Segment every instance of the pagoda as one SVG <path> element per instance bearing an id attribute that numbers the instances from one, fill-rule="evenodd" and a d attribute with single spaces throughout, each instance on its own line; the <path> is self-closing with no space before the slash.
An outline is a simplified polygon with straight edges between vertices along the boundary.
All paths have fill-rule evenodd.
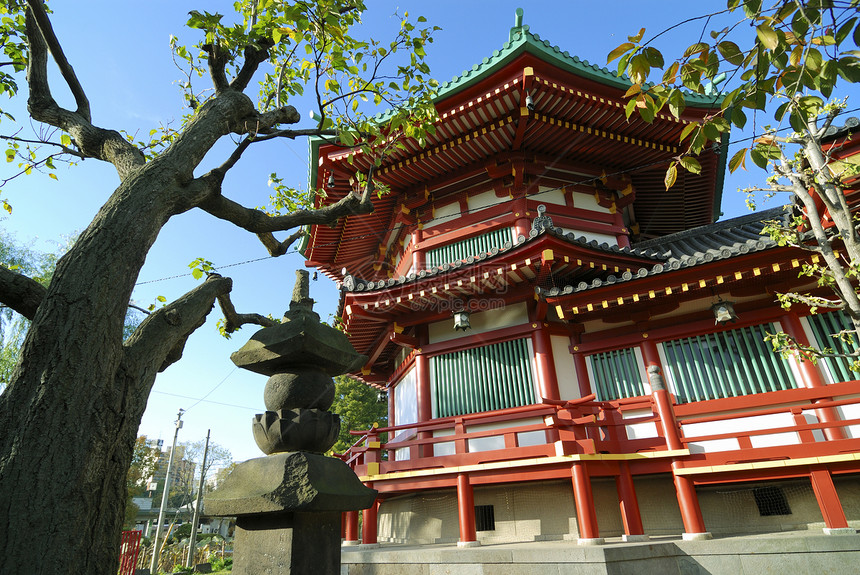
<path id="1" fill-rule="evenodd" d="M 843 361 L 811 362 L 773 354 L 765 334 L 782 330 L 803 342 L 827 347 L 845 317 L 776 306 L 773 294 L 808 284 L 797 272 L 810 255 L 779 245 L 760 233 L 766 221 L 786 217 L 783 207 L 717 223 L 727 145 L 717 145 L 700 155 L 701 174 L 682 173 L 668 192 L 663 182 L 667 163 L 680 153 L 679 138 L 684 126 L 720 108 L 718 94 L 692 94 L 680 119 L 662 111 L 649 123 L 625 114 L 627 80 L 568 54 L 531 32 L 519 13 L 503 47 L 438 90 L 436 130 L 423 148 L 414 143 L 386 158 L 373 174 L 392 191 L 374 200 L 374 213 L 346 218 L 333 226 L 313 226 L 304 252 L 308 264 L 336 281 L 341 291 L 340 322 L 354 348 L 369 359 L 352 375 L 388 394 L 388 427 L 355 431 L 357 442 L 344 458 L 379 498 L 365 513 L 360 537 L 356 511 L 345 514 L 344 537 L 347 542 L 457 543 L 461 545 L 560 538 L 598 545 L 608 536 L 640 541 L 650 535 L 681 534 L 687 539 L 708 538 L 713 533 L 822 528 L 828 533 L 853 532 L 860 519 L 860 500 L 851 482 L 860 468 L 860 383 Z M 350 192 L 350 177 L 371 167 L 367 156 L 320 141 L 313 141 L 311 187 L 331 182 L 319 204 L 336 202 Z"/>

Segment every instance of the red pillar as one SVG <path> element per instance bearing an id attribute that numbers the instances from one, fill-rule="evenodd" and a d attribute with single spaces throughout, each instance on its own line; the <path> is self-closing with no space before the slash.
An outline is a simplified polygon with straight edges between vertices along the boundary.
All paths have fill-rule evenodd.
<path id="1" fill-rule="evenodd" d="M 468 474 L 460 473 L 457 478 L 457 494 L 460 537 L 458 543 L 458 547 L 468 547 L 480 545 L 477 541 L 476 534 L 474 500 L 473 489 L 469 479 Z"/>
<path id="2" fill-rule="evenodd" d="M 386 390 L 388 418 L 388 426 L 396 426 L 399 422 L 396 421 L 395 391 L 396 387 L 389 387 Z M 395 461 L 395 449 L 387 449 L 388 461 Z M 389 441 L 397 434 L 389 432 L 387 437 Z"/>
<path id="3" fill-rule="evenodd" d="M 419 249 L 419 244 L 423 239 L 423 230 L 417 228 L 413 231 L 412 238 L 413 247 L 412 254 L 412 265 L 414 273 L 419 273 L 417 272 L 426 268 L 425 252 L 424 249 Z"/>
<path id="4" fill-rule="evenodd" d="M 628 462 L 620 462 L 620 472 L 616 480 L 616 484 L 621 514 L 625 532 L 624 540 L 642 540 L 647 539 L 644 533 L 639 506 L 632 475 L 629 466 Z"/>
<path id="5" fill-rule="evenodd" d="M 358 511 L 348 511 L 343 513 L 344 519 L 344 540 L 346 544 L 357 544 L 359 539 Z"/>
<path id="6" fill-rule="evenodd" d="M 834 530 L 849 530 L 849 528 L 840 499 L 833 483 L 831 473 L 826 469 L 811 471 L 810 476 L 813 489 L 821 511 L 825 524 L 825 531 Z"/>
<path id="7" fill-rule="evenodd" d="M 550 334 L 543 322 L 537 322 L 537 328 L 533 335 L 533 342 L 535 354 L 539 388 L 542 397 L 556 400 L 560 399 L 558 382 L 552 352 Z"/>
<path id="8" fill-rule="evenodd" d="M 789 312 L 780 317 L 780 323 L 785 333 L 795 339 L 800 345 L 809 346 L 809 341 L 797 315 L 793 312 Z M 808 361 L 796 361 L 802 378 L 807 387 L 824 387 L 826 383 L 816 365 Z M 814 410 L 820 422 L 833 424 L 841 420 L 837 411 L 831 407 Z M 829 440 L 846 439 L 842 427 L 829 427 L 823 429 L 825 437 Z"/>
<path id="9" fill-rule="evenodd" d="M 679 450 L 684 448 L 680 438 L 680 433 L 671 400 L 662 375 L 662 367 L 656 345 L 653 341 L 646 340 L 642 342 L 641 347 L 652 392 L 652 399 L 659 418 L 665 441 L 669 450 Z M 684 539 L 703 539 L 712 537 L 706 530 L 693 481 L 689 477 L 675 474 L 675 471 L 681 468 L 679 461 L 675 460 L 672 464 L 675 488 L 683 523 L 685 528 Z"/>
<path id="10" fill-rule="evenodd" d="M 430 381 L 429 358 L 423 354 L 419 350 L 416 354 L 415 361 L 417 397 L 416 401 L 417 405 L 417 419 L 419 423 L 430 421 L 432 418 L 432 398 Z M 431 444 L 419 446 L 417 457 L 433 457 L 433 446 Z M 418 432 L 418 439 L 427 439 L 432 438 L 432 432 Z"/>
<path id="11" fill-rule="evenodd" d="M 599 532 L 593 498 L 590 479 L 585 462 L 577 461 L 572 464 L 572 478 L 577 519 L 579 530 L 579 543 L 584 544 L 599 544 L 604 541 L 599 537 Z"/>
<path id="12" fill-rule="evenodd" d="M 373 545 L 377 544 L 377 529 L 378 509 L 380 504 L 380 500 L 378 497 L 369 508 L 362 511 L 362 524 L 361 543 L 367 545 Z"/>
<path id="13" fill-rule="evenodd" d="M 584 354 L 579 351 L 578 342 L 579 336 L 574 334 L 571 338 L 572 344 L 569 349 L 573 358 L 576 371 L 577 382 L 580 392 L 580 397 L 586 397 L 592 393 L 590 380 L 588 374 L 587 362 Z"/>

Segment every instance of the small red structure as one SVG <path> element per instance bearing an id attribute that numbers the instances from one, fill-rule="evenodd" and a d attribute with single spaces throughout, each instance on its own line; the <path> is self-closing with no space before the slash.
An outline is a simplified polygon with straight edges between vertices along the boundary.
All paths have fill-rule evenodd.
<path id="1" fill-rule="evenodd" d="M 118 575 L 133 575 L 136 568 L 142 535 L 142 531 L 134 530 L 132 531 L 123 531 L 122 536 L 120 550 L 120 557 Z"/>

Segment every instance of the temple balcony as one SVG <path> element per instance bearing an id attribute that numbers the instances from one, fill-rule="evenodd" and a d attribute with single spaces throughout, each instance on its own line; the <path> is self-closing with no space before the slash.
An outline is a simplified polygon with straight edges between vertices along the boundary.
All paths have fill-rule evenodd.
<path id="1" fill-rule="evenodd" d="M 814 388 L 799 388 L 745 396 L 678 404 L 672 395 L 671 413 L 661 415 L 653 397 L 646 396 L 614 401 L 595 401 L 593 396 L 570 402 L 556 401 L 491 412 L 469 414 L 404 425 L 351 432 L 359 438 L 343 458 L 361 478 L 383 492 L 404 491 L 455 484 L 458 473 L 469 473 L 480 482 L 492 483 L 539 478 L 570 477 L 571 462 L 588 462 L 592 475 L 616 476 L 618 462 L 629 463 L 634 474 L 669 472 L 679 475 L 695 476 L 696 481 L 742 480 L 746 476 L 788 475 L 807 473 L 809 468 L 826 462 L 834 471 L 855 469 L 860 458 L 860 381 L 855 380 Z M 670 449 L 665 435 L 676 430 L 682 449 Z M 381 442 L 382 433 L 392 438 Z"/>

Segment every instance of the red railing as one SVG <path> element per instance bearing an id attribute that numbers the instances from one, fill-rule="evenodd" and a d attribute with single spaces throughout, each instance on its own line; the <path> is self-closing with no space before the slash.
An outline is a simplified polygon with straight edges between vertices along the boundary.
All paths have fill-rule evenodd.
<path id="1" fill-rule="evenodd" d="M 118 575 L 134 575 L 141 542 L 142 532 L 136 530 L 134 531 L 123 531 L 121 540 L 120 551 Z"/>
<path id="2" fill-rule="evenodd" d="M 350 432 L 359 438 L 342 458 L 361 476 L 376 470 L 383 473 L 572 454 L 626 454 L 667 450 L 662 424 L 649 396 L 599 403 L 590 397 L 568 402 L 547 400 L 543 403 L 492 412 L 471 414 L 397 426 Z M 744 457 L 779 458 L 820 455 L 860 450 L 860 443 L 856 446 L 842 442 L 833 443 L 833 438 L 850 437 L 844 430 L 847 426 L 860 425 L 860 419 L 832 418 L 836 408 L 860 403 L 860 380 L 817 388 L 804 388 L 673 406 L 683 445 L 696 447 L 688 460 L 695 465 L 742 461 Z M 796 432 L 801 449 L 788 443 L 752 449 L 757 437 Z M 703 442 L 738 438 L 738 448 L 717 452 L 697 449 Z M 773 423 L 757 429 L 749 418 L 787 413 L 783 427 Z M 684 437 L 685 427 L 700 423 L 715 423 L 715 429 L 701 435 Z M 628 428 L 643 424 L 654 424 L 645 437 L 629 437 Z M 817 422 L 806 421 L 807 414 L 815 414 Z M 388 442 L 379 441 L 381 433 L 388 433 Z M 543 441 L 536 440 L 536 432 L 544 432 Z M 822 441 L 819 431 L 827 436 L 828 441 Z M 531 434 L 527 442 L 523 434 Z"/>

